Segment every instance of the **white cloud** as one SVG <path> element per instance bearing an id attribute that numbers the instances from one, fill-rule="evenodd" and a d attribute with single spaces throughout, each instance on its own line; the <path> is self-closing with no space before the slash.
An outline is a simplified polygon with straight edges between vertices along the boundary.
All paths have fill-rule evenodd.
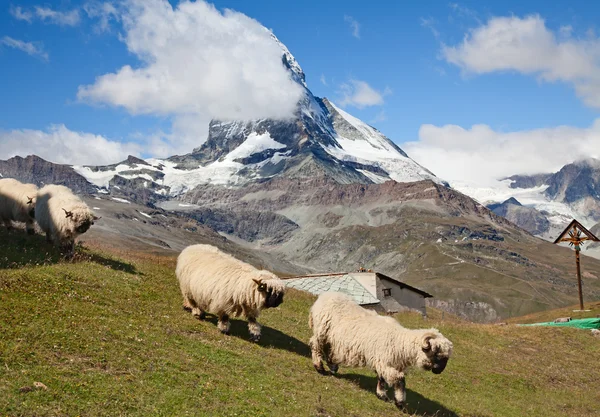
<path id="1" fill-rule="evenodd" d="M 18 20 L 27 21 L 25 22 L 31 23 L 33 19 L 33 14 L 29 11 L 23 9 L 19 6 L 15 7 L 16 6 L 11 6 L 9 10 L 10 14 L 12 15 Z"/>
<path id="2" fill-rule="evenodd" d="M 430 30 L 435 38 L 438 39 L 440 38 L 440 34 L 438 30 L 437 30 L 435 26 L 436 22 L 434 18 L 430 17 L 431 18 L 421 18 L 421 26 L 426 28 Z"/>
<path id="3" fill-rule="evenodd" d="M 353 18 L 353 17 L 348 15 L 344 15 L 344 21 L 348 23 L 352 31 L 352 36 L 358 39 L 360 39 L 360 25 L 358 21 Z"/>
<path id="4" fill-rule="evenodd" d="M 328 86 L 328 84 L 325 76 L 323 75 L 325 74 L 321 74 L 320 79 L 320 81 L 324 86 Z"/>
<path id="5" fill-rule="evenodd" d="M 53 10 L 48 7 L 34 6 L 36 16 L 45 22 L 56 24 L 62 26 L 75 26 L 79 24 L 80 18 L 79 11 L 76 9 L 66 12 L 62 12 Z"/>
<path id="6" fill-rule="evenodd" d="M 142 63 L 136 68 L 126 64 L 116 72 L 98 77 L 93 84 L 79 87 L 78 99 L 90 103 L 104 103 L 124 108 L 133 114 L 149 114 L 188 118 L 197 117 L 207 121 L 212 118 L 229 119 L 284 118 L 292 116 L 302 92 L 301 87 L 293 81 L 282 63 L 282 50 L 272 38 L 271 33 L 258 22 L 240 13 L 230 10 L 219 12 L 215 7 L 200 0 L 195 2 L 183 1 L 174 8 L 165 0 L 128 0 L 125 5 L 121 18 L 125 32 L 123 39 L 129 49 Z"/>
<path id="7" fill-rule="evenodd" d="M 384 96 L 392 93 L 391 90 L 387 87 L 381 92 L 371 87 L 367 82 L 359 80 L 351 80 L 347 83 L 345 83 L 340 86 L 340 91 L 341 97 L 338 101 L 342 107 L 349 105 L 359 108 L 380 105 L 384 104 Z"/>
<path id="8" fill-rule="evenodd" d="M 419 141 L 406 143 L 401 146 L 410 156 L 442 178 L 449 181 L 467 181 L 482 185 L 491 185 L 498 179 L 517 174 L 529 174 L 555 172 L 566 164 L 582 158 L 600 157 L 600 118 L 588 128 L 579 128 L 567 126 L 510 132 L 497 132 L 487 125 L 474 125 L 469 130 L 456 125 L 435 126 L 431 125 L 422 125 L 419 131 Z"/>
<path id="9" fill-rule="evenodd" d="M 90 19 L 97 19 L 98 21 L 94 28 L 97 32 L 101 33 L 110 31 L 110 26 L 111 22 L 120 20 L 120 15 L 116 6 L 111 2 L 104 2 L 93 0 L 94 1 L 89 1 L 83 5 L 83 9 Z"/>
<path id="10" fill-rule="evenodd" d="M 569 36 L 572 28 L 564 27 L 560 31 L 562 40 L 558 40 L 554 33 L 546 27 L 544 20 L 538 14 L 524 18 L 514 17 L 496 17 L 468 33 L 458 46 L 442 46 L 442 54 L 446 61 L 460 67 L 465 73 L 482 74 L 500 71 L 516 71 L 520 73 L 535 75 L 542 81 L 551 82 L 560 81 L 572 84 L 576 92 L 587 105 L 600 109 L 600 41 L 593 33 L 586 39 L 577 39 Z"/>
<path id="11" fill-rule="evenodd" d="M 0 40 L 0 44 L 16 49 L 18 49 L 32 56 L 37 56 L 47 61 L 49 58 L 48 53 L 44 51 L 42 46 L 39 46 L 32 43 L 19 40 L 6 36 L 5 36 Z"/>
<path id="12" fill-rule="evenodd" d="M 18 155 L 23 157 L 34 154 L 55 163 L 74 164 L 87 164 L 94 165 L 111 164 L 123 160 L 130 154 L 139 156 L 147 147 L 139 143 L 123 143 L 107 139 L 102 136 L 89 133 L 71 131 L 63 124 L 50 126 L 46 131 L 25 129 L 6 131 L 0 130 L 0 159 L 6 159 Z"/>

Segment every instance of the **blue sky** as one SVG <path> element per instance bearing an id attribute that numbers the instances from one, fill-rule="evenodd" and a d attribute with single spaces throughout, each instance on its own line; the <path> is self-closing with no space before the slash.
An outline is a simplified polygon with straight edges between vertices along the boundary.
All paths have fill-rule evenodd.
<path id="1" fill-rule="evenodd" d="M 428 168 L 459 180 L 472 180 L 475 175 L 445 166 L 449 157 L 458 164 L 473 163 L 486 167 L 490 160 L 508 158 L 502 167 L 492 171 L 495 177 L 511 170 L 522 172 L 551 170 L 578 157 L 592 156 L 600 140 L 594 124 L 600 107 L 600 43 L 597 36 L 598 7 L 588 2 L 448 2 L 444 1 L 367 3 L 354 1 L 300 2 L 230 0 L 213 2 L 220 13 L 227 8 L 240 12 L 272 30 L 298 60 L 314 94 L 345 105 L 345 110 L 378 128 Z M 138 0 L 112 1 L 38 0 L 3 2 L 0 12 L 0 137 L 0 158 L 12 156 L 8 144 L 22 153 L 31 151 L 22 143 L 35 134 L 54 148 L 54 159 L 62 163 L 77 155 L 81 160 L 72 162 L 90 163 L 90 152 L 56 144 L 70 142 L 100 150 L 106 145 L 106 156 L 96 158 L 102 162 L 130 151 L 145 156 L 189 150 L 202 140 L 202 127 L 214 112 L 203 113 L 201 99 L 191 114 L 181 110 L 188 101 L 145 108 L 95 83 L 97 77 L 118 73 L 125 64 L 135 69 L 148 65 L 143 53 L 157 50 L 144 44 L 141 52 L 132 51 L 141 39 L 134 39 L 136 22 L 126 26 L 122 12 L 139 6 Z M 511 154 L 528 152 L 539 147 L 546 148 L 537 160 L 512 161 Z M 190 54 L 206 46 L 204 37 L 181 39 Z M 158 23 L 168 7 L 155 0 L 152 12 Z M 509 51 L 498 46 L 498 39 L 519 41 Z M 351 97 L 363 85 L 367 96 Z M 570 141 L 584 143 L 571 151 Z M 483 125 L 485 133 L 473 129 L 473 125 Z M 207 76 L 197 70 L 195 80 Z M 89 94 L 79 92 L 87 85 Z M 107 146 L 115 142 L 125 146 Z"/>

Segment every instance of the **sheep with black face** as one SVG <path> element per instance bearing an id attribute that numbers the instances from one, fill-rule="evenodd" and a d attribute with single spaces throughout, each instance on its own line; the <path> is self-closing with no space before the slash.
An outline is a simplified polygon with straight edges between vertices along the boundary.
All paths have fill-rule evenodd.
<path id="1" fill-rule="evenodd" d="M 279 306 L 283 301 L 285 287 L 282 281 L 274 274 L 265 270 L 259 270 L 251 265 L 241 261 L 211 245 L 191 245 L 184 249 L 178 257 L 176 269 L 176 275 L 178 279 L 183 297 L 183 307 L 199 319 L 204 319 L 206 312 L 218 316 L 218 329 L 225 334 L 229 333 L 230 326 L 229 317 L 244 315 L 248 320 L 248 325 L 251 341 L 259 341 L 261 334 L 261 327 L 257 320 L 261 310 L 267 308 L 273 308 Z"/>
<path id="2" fill-rule="evenodd" d="M 38 187 L 33 184 L 24 184 L 17 180 L 10 178 L 0 179 L 0 220 L 3 221 L 7 229 L 11 229 L 13 221 L 25 223 L 27 234 L 34 234 L 34 229 L 35 213 L 34 215 L 35 204 Z"/>
<path id="3" fill-rule="evenodd" d="M 370 367 L 377 372 L 378 380 L 376 392 L 378 398 L 388 401 L 385 384 L 394 388 L 394 398 L 397 408 L 403 408 L 406 400 L 405 381 L 405 373 L 408 368 L 413 367 L 439 374 L 444 370 L 451 355 L 453 344 L 436 329 L 405 329 L 392 317 L 380 316 L 376 312 L 362 308 L 347 295 L 336 292 L 327 292 L 320 295 L 310 310 L 309 327 L 314 331 L 310 341 L 314 368 L 323 375 L 325 371 L 322 360 L 325 360 L 331 372 L 336 373 L 339 365 Z"/>
<path id="4" fill-rule="evenodd" d="M 80 235 L 86 232 L 94 223 L 98 219 L 86 204 L 67 187 L 60 185 L 46 185 L 39 190 L 37 194 L 37 200 L 35 206 L 35 217 L 37 222 L 40 227 L 46 234 L 47 241 L 52 242 L 63 250 L 64 255 L 68 257 L 73 255 L 75 238 Z"/>

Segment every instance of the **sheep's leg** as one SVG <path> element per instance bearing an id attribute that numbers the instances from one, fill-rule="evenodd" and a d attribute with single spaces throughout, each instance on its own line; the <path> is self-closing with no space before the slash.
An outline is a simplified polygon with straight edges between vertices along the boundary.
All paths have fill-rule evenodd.
<path id="1" fill-rule="evenodd" d="M 393 386 L 394 390 L 394 402 L 397 407 L 402 410 L 405 406 L 406 396 L 405 381 L 405 377 L 404 373 L 397 370 L 393 368 L 386 368 L 381 375 L 385 381 L 388 385 Z"/>
<path id="2" fill-rule="evenodd" d="M 312 359 L 313 365 L 316 371 L 324 376 L 326 373 L 323 364 L 322 348 L 317 337 L 313 335 L 310 340 L 309 343 L 311 349 Z"/>
<path id="3" fill-rule="evenodd" d="M 229 335 L 230 326 L 229 317 L 227 314 L 220 314 L 218 320 L 217 328 L 224 334 Z"/>
<path id="4" fill-rule="evenodd" d="M 53 241 L 51 234 L 49 231 L 46 231 L 46 240 L 48 243 L 52 243 Z"/>
<path id="5" fill-rule="evenodd" d="M 378 398 L 384 401 L 389 401 L 386 390 L 386 385 L 385 381 L 382 377 L 378 375 L 378 379 L 377 383 L 376 394 Z"/>
<path id="6" fill-rule="evenodd" d="M 192 312 L 194 307 L 192 301 L 187 298 L 189 297 L 184 296 L 183 298 L 183 302 L 182 306 L 183 310 L 188 312 Z"/>
<path id="7" fill-rule="evenodd" d="M 193 316 L 199 320 L 203 320 L 206 318 L 206 314 L 204 310 L 203 310 L 199 307 L 198 306 L 193 299 L 189 298 L 185 295 L 183 298 L 183 304 L 182 308 L 186 311 L 191 312 Z"/>
<path id="8" fill-rule="evenodd" d="M 72 241 L 63 242 L 61 246 L 61 253 L 62 251 L 65 258 L 66 259 L 71 259 L 74 255 L 74 240 L 70 240 Z"/>
<path id="9" fill-rule="evenodd" d="M 250 335 L 250 340 L 254 342 L 258 342 L 260 340 L 261 334 L 261 330 L 262 326 L 257 322 L 255 317 L 249 315 L 248 320 L 248 328 Z"/>
<path id="10" fill-rule="evenodd" d="M 27 234 L 32 235 L 36 234 L 35 233 L 34 223 L 32 222 L 26 222 L 26 230 Z"/>
<path id="11" fill-rule="evenodd" d="M 204 320 L 206 317 L 206 312 L 201 309 L 196 307 L 191 309 L 192 314 L 196 319 L 200 320 Z"/>

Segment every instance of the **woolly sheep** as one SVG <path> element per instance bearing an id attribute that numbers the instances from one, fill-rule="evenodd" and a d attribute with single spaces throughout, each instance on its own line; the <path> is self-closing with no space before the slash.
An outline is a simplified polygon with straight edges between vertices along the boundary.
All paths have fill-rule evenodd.
<path id="1" fill-rule="evenodd" d="M 310 343 L 314 368 L 320 373 L 325 373 L 322 361 L 324 357 L 332 373 L 337 372 L 339 363 L 349 366 L 367 366 L 376 371 L 378 378 L 376 393 L 378 398 L 387 401 L 385 382 L 394 388 L 395 405 L 399 408 L 404 407 L 406 397 L 405 386 L 405 373 L 408 367 L 415 367 L 438 374 L 443 371 L 452 352 L 452 343 L 436 329 L 409 330 L 403 327 L 392 317 L 379 316 L 376 312 L 362 308 L 344 293 L 327 292 L 320 295 L 310 310 L 309 326 L 313 331 Z"/>
<path id="2" fill-rule="evenodd" d="M 67 257 L 72 256 L 74 249 L 74 241 L 76 237 L 86 232 L 94 223 L 98 219 L 86 204 L 67 187 L 60 185 L 46 185 L 38 191 L 35 209 L 35 217 L 40 227 L 46 234 L 46 239 L 58 246 L 64 251 Z"/>
<path id="3" fill-rule="evenodd" d="M 35 184 L 24 184 L 17 180 L 10 178 L 0 179 L 0 219 L 8 229 L 12 229 L 12 221 L 22 222 L 26 224 L 26 230 L 28 234 L 34 234 L 34 223 L 35 215 L 34 215 L 36 196 L 38 188 Z"/>
<path id="4" fill-rule="evenodd" d="M 244 315 L 248 318 L 248 328 L 251 340 L 257 342 L 261 335 L 261 325 L 256 321 L 262 309 L 276 307 L 282 303 L 285 289 L 283 282 L 271 272 L 264 270 L 259 270 L 210 245 L 193 245 L 184 249 L 178 257 L 176 269 L 176 275 L 178 279 L 183 297 L 183 307 L 199 319 L 204 319 L 206 312 L 214 314 L 218 317 L 218 329 L 225 334 L 229 334 L 230 325 L 229 317 Z"/>

